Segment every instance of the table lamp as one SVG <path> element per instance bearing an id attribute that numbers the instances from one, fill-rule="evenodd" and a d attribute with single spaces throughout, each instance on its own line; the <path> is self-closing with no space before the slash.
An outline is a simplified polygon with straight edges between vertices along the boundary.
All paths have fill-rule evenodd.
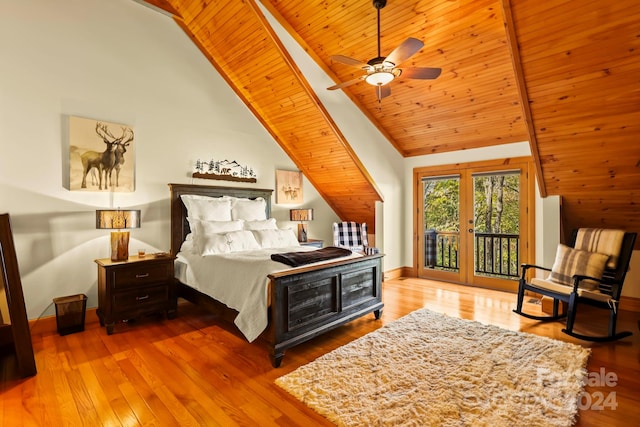
<path id="1" fill-rule="evenodd" d="M 298 242 L 307 242 L 307 224 L 304 222 L 313 220 L 313 209 L 290 209 L 290 221 L 300 221 L 300 224 L 298 224 Z"/>
<path id="2" fill-rule="evenodd" d="M 96 210 L 96 229 L 107 229 L 118 230 L 111 232 L 111 261 L 124 261 L 128 260 L 129 252 L 128 248 L 129 244 L 129 231 L 120 231 L 124 229 L 140 228 L 140 210 Z"/>

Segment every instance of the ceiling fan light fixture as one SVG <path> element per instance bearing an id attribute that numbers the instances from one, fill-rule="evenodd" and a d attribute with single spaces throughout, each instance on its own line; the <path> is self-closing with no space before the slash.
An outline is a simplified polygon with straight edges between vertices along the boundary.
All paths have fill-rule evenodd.
<path id="1" fill-rule="evenodd" d="M 372 0 L 374 6 L 377 11 L 377 50 L 378 56 L 365 62 L 341 55 L 334 55 L 330 57 L 332 61 L 360 68 L 365 74 L 347 81 L 327 88 L 329 91 L 343 88 L 365 81 L 376 88 L 378 102 L 391 95 L 391 90 L 387 85 L 397 77 L 404 75 L 410 79 L 419 79 L 424 80 L 437 78 L 441 72 L 441 68 L 413 67 L 402 69 L 396 67 L 420 51 L 424 45 L 422 41 L 412 37 L 408 38 L 398 46 L 386 57 L 381 56 L 380 10 L 386 6 L 387 0 Z"/>
<path id="2" fill-rule="evenodd" d="M 366 76 L 365 81 L 369 84 L 375 86 L 383 86 L 391 82 L 395 77 L 394 73 L 387 71 L 377 71 Z"/>

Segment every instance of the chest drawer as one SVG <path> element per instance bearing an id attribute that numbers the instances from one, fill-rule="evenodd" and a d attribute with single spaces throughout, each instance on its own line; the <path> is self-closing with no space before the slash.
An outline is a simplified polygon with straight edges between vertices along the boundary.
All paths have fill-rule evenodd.
<path id="1" fill-rule="evenodd" d="M 159 283 L 166 282 L 172 279 L 171 265 L 166 263 L 156 264 L 143 264 L 135 265 L 135 268 L 127 268 L 117 269 L 113 271 L 113 285 L 115 289 L 122 289 Z"/>
<path id="2" fill-rule="evenodd" d="M 167 286 L 161 285 L 156 286 L 147 286 L 116 293 L 113 296 L 113 307 L 115 307 L 117 312 L 140 313 L 160 307 L 161 308 L 167 304 L 169 297 L 169 290 Z"/>

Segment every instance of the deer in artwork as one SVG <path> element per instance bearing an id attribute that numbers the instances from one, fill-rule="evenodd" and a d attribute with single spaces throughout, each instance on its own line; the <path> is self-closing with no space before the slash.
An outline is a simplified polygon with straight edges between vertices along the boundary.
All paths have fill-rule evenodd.
<path id="1" fill-rule="evenodd" d="M 115 163 L 114 168 L 116 171 L 116 187 L 120 186 L 119 185 L 119 176 L 120 170 L 122 166 L 125 162 L 124 156 L 130 143 L 134 138 L 134 134 L 131 128 L 122 127 L 122 136 L 119 142 L 117 142 L 115 152 Z M 109 182 L 111 185 L 111 176 L 109 176 Z"/>
<path id="2" fill-rule="evenodd" d="M 109 131 L 107 125 L 100 122 L 96 122 L 96 132 L 103 140 L 106 145 L 105 152 L 88 151 L 82 154 L 81 159 L 83 167 L 83 176 L 81 188 L 86 188 L 86 175 L 95 167 L 98 171 L 98 179 L 99 189 L 103 190 L 103 178 L 104 180 L 104 189 L 108 189 L 108 185 L 112 185 L 111 178 L 111 174 L 116 164 L 116 160 L 118 156 L 116 153 L 119 145 L 126 147 L 133 138 L 133 132 L 128 128 L 123 128 L 123 135 L 119 138 L 114 137 Z M 121 165 L 125 160 L 121 159 Z M 107 178 L 109 178 L 109 182 L 107 185 Z"/>

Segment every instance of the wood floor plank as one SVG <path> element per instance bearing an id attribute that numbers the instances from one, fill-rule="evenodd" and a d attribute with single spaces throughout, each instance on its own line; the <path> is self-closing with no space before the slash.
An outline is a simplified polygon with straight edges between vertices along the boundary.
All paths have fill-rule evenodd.
<path id="1" fill-rule="evenodd" d="M 249 344 L 234 325 L 189 303 L 181 302 L 175 320 L 153 316 L 117 325 L 112 336 L 99 326 L 94 312 L 88 312 L 85 331 L 63 337 L 39 326 L 33 337 L 38 375 L 26 379 L 16 378 L 16 364 L 3 363 L 0 391 L 0 425 L 28 426 L 105 425 L 119 426 L 274 425 L 283 426 L 329 426 L 334 425 L 274 384 L 275 379 L 327 353 L 422 307 L 453 316 L 579 344 L 592 349 L 587 370 L 595 374 L 602 369 L 618 378 L 614 386 L 586 385 L 585 398 L 615 392 L 617 408 L 598 410 L 584 403 L 575 426 L 640 425 L 640 381 L 638 313 L 620 311 L 619 329 L 633 330 L 634 336 L 618 342 L 594 344 L 578 340 L 562 333 L 562 322 L 541 323 L 514 314 L 515 294 L 412 278 L 386 280 L 383 285 L 384 310 L 380 321 L 369 315 L 287 350 L 281 368 L 272 368 L 265 343 L 259 340 Z M 578 314 L 577 327 L 594 332 L 602 316 L 596 312 L 586 311 Z M 541 305 L 526 300 L 526 310 L 539 311 Z"/>

